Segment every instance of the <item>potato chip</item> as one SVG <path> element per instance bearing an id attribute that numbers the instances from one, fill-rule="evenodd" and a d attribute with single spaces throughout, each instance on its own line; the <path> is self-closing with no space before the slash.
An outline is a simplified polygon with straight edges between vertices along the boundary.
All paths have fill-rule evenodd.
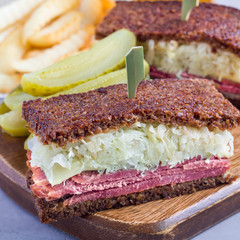
<path id="1" fill-rule="evenodd" d="M 42 2 L 45 0 L 16 0 L 18 1 L 13 1 L 9 4 L 0 8 L 0 31 L 1 31 L 11 25 L 18 21 L 28 14 L 36 7 Z"/>
<path id="2" fill-rule="evenodd" d="M 40 53 L 33 57 L 27 59 L 21 60 L 15 63 L 14 68 L 16 71 L 23 72 L 32 72 L 48 66 L 60 60 L 74 52 L 82 48 L 87 44 L 93 33 L 93 27 L 89 26 L 84 30 L 79 30 L 77 33 L 72 35 L 71 37 L 57 45 L 56 45 L 51 48 L 41 51 Z"/>
<path id="3" fill-rule="evenodd" d="M 79 4 L 79 0 L 48 0 L 43 3 L 35 10 L 27 21 L 24 26 L 23 33 L 23 39 L 24 43 L 27 43 L 29 39 L 30 38 L 35 34 L 38 32 L 45 26 L 54 19 L 64 13 L 72 9 L 78 5 Z"/>
<path id="4" fill-rule="evenodd" d="M 13 67 L 15 61 L 17 61 L 21 59 L 25 51 L 25 49 L 22 43 L 22 27 L 18 25 L 6 38 L 0 45 L 0 72 L 5 73 L 12 73 L 14 72 Z"/>
<path id="5" fill-rule="evenodd" d="M 69 37 L 80 29 L 80 27 L 82 16 L 80 12 L 78 11 L 71 11 L 63 15 L 53 22 L 48 26 L 42 29 L 37 33 L 30 38 L 29 39 L 29 43 L 34 46 L 37 47 L 50 47 L 61 42 Z"/>

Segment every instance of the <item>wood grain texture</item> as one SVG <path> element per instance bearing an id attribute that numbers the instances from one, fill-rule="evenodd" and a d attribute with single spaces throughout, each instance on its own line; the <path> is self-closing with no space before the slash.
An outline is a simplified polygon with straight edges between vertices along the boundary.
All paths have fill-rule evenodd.
<path id="1" fill-rule="evenodd" d="M 66 232 L 82 239 L 159 239 L 181 239 L 188 238 L 211 226 L 221 220 L 240 210 L 240 181 L 235 181 L 233 184 L 202 191 L 196 193 L 167 200 L 162 200 L 151 202 L 137 206 L 131 206 L 123 208 L 104 211 L 95 214 L 84 218 L 74 218 L 65 220 L 61 220 L 56 223 L 52 223 L 52 225 Z M 37 213 L 34 207 L 33 199 L 30 192 L 26 189 L 25 174 L 27 169 L 26 164 L 26 153 L 23 149 L 24 138 L 13 138 L 5 134 L 0 134 L 0 187 L 14 200 L 20 205 L 30 212 L 36 215 Z M 231 158 L 232 164 L 231 172 L 240 176 L 240 127 L 232 131 L 235 138 L 235 155 Z"/>

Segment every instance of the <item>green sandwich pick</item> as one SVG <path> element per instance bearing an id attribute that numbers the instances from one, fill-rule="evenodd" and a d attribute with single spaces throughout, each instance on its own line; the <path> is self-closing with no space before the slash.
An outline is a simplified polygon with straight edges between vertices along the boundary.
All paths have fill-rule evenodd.
<path id="1" fill-rule="evenodd" d="M 182 4 L 181 19 L 182 21 L 186 21 L 188 20 L 192 9 L 197 6 L 199 5 L 199 0 L 182 0 Z"/>
<path id="2" fill-rule="evenodd" d="M 134 98 L 136 93 L 137 87 L 141 80 L 143 80 L 145 76 L 144 75 L 144 63 L 143 58 L 144 60 L 143 53 L 143 47 L 139 46 L 140 47 L 134 47 L 127 53 L 126 58 L 127 79 L 128 89 L 128 98 Z"/>

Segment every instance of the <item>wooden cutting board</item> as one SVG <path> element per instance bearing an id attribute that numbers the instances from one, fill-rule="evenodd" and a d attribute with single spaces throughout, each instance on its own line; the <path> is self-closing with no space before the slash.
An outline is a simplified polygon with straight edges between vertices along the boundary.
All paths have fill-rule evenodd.
<path id="1" fill-rule="evenodd" d="M 161 200 L 148 203 L 137 206 L 132 206 L 118 209 L 103 211 L 84 218 L 77 218 L 62 220 L 52 225 L 64 231 L 81 239 L 122 239 L 185 239 L 193 236 L 223 219 L 240 210 L 240 179 L 231 184 L 213 189 L 201 191 L 196 193 L 167 200 Z M 13 138 L 5 134 L 0 133 L 0 187 L 14 200 L 20 205 L 33 214 L 37 214 L 34 205 L 32 197 L 30 193 L 25 186 L 26 185 L 24 176 L 27 169 L 26 164 L 26 153 L 23 149 L 24 138 Z M 240 176 L 240 127 L 232 131 L 235 138 L 235 155 L 231 158 L 232 164 L 231 172 Z"/>

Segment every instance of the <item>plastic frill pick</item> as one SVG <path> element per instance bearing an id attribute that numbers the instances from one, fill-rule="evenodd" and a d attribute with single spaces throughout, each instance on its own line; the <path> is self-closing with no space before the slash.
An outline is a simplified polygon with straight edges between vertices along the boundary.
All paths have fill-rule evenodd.
<path id="1" fill-rule="evenodd" d="M 133 47 L 126 55 L 126 62 L 127 76 L 128 94 L 128 98 L 134 98 L 136 93 L 137 88 L 139 84 L 144 78 L 145 77 L 144 72 L 144 62 L 143 47 L 139 46 L 140 47 Z"/>
<path id="2" fill-rule="evenodd" d="M 182 0 L 182 5 L 181 16 L 181 20 L 183 21 L 187 21 L 189 19 L 191 11 L 193 8 L 199 5 L 199 0 Z"/>

